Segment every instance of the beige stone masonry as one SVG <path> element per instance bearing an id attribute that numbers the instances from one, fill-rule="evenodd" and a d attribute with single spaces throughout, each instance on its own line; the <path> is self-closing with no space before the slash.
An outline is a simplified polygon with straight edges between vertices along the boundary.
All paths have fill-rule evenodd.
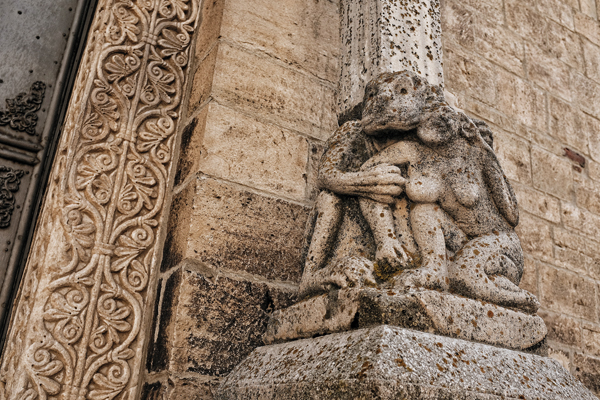
<path id="1" fill-rule="evenodd" d="M 338 64 L 339 46 L 339 17 L 337 7 L 330 1 L 285 1 L 281 6 L 275 7 L 272 0 L 255 0 L 251 1 L 231 1 L 226 3 L 221 30 L 221 36 L 241 45 L 248 50 L 266 54 L 299 71 L 316 77 L 336 86 L 339 76 Z"/>
<path id="2" fill-rule="evenodd" d="M 190 398 L 211 399 L 213 390 L 235 365 L 261 343 L 261 336 L 270 312 L 293 302 L 300 274 L 304 230 L 316 188 L 316 164 L 321 156 L 324 142 L 337 127 L 336 92 L 340 49 L 338 3 L 333 1 L 286 0 L 276 5 L 270 0 L 215 0 L 203 2 L 208 22 L 199 28 L 188 108 L 173 192 L 173 198 L 157 292 L 156 316 L 152 332 L 155 340 L 149 347 L 143 398 L 186 399 Z"/>
<path id="3" fill-rule="evenodd" d="M 598 241 L 600 234 L 599 200 L 600 99 L 598 68 L 600 33 L 596 0 L 517 0 L 493 1 L 450 0 L 443 3 L 442 14 L 445 62 L 444 71 L 447 89 L 455 94 L 461 107 L 470 114 L 490 122 L 495 133 L 495 147 L 506 174 L 512 182 L 520 205 L 521 215 L 518 231 L 527 257 L 522 286 L 541 297 L 542 307 L 540 314 L 548 325 L 550 353 L 592 390 L 600 395 L 600 356 L 594 347 L 600 325 L 598 310 L 600 257 Z M 566 156 L 565 147 L 585 158 L 584 167 Z M 490 88 L 494 88 L 497 97 L 493 102 Z"/>

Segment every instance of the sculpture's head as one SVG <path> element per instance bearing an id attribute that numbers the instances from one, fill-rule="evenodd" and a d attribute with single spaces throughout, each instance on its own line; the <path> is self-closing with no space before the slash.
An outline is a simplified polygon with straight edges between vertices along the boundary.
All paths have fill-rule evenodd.
<path id="1" fill-rule="evenodd" d="M 369 82 L 366 87 L 363 101 L 362 124 L 365 133 L 369 135 L 378 135 L 386 131 L 405 131 L 413 129 L 419 125 L 426 110 L 445 104 L 443 90 L 440 86 L 431 85 L 424 79 L 413 72 L 403 71 L 392 73 L 384 73 Z"/>
<path id="2" fill-rule="evenodd" d="M 487 126 L 483 121 L 477 121 L 483 125 L 480 126 L 463 113 L 455 110 L 451 106 L 443 105 L 432 109 L 425 113 L 417 130 L 417 137 L 426 145 L 432 147 L 451 144 L 457 139 L 462 138 L 470 141 L 480 135 L 485 139 L 488 132 L 491 140 L 491 132 Z"/>

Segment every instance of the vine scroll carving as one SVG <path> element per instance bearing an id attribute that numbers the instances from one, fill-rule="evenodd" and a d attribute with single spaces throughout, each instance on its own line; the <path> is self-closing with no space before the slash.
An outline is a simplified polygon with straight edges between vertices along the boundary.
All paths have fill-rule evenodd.
<path id="1" fill-rule="evenodd" d="M 198 17 L 199 0 L 100 0 L 84 57 L 81 64 L 56 159 L 50 184 L 21 287 L 0 373 L 0 399 L 134 399 L 141 362 L 150 284 L 156 267 L 159 231 L 172 162 L 177 128 L 189 61 L 189 48 Z"/>

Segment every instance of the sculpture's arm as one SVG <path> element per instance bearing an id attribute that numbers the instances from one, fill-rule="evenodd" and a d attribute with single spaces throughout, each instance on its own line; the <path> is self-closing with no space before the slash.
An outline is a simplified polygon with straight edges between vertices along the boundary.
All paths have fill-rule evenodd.
<path id="1" fill-rule="evenodd" d="M 379 165 L 392 165 L 394 166 L 405 165 L 411 162 L 416 162 L 420 157 L 422 150 L 419 149 L 420 145 L 411 141 L 400 141 L 395 143 L 376 154 L 368 160 L 361 166 L 361 170 L 370 170 L 377 167 Z"/>
<path id="2" fill-rule="evenodd" d="M 360 167 L 371 155 L 367 148 L 366 138 L 359 121 L 352 121 L 344 124 L 333 134 L 326 144 L 326 150 L 322 158 L 318 175 L 318 182 L 320 187 L 339 194 L 367 197 L 383 203 L 392 203 L 395 197 L 402 193 L 405 180 L 402 176 L 399 168 L 389 165 L 383 165 L 367 170 L 359 170 Z"/>
<path id="3" fill-rule="evenodd" d="M 519 220 L 519 211 L 516 197 L 511 186 L 503 172 L 498 159 L 492 148 L 479 136 L 479 145 L 482 149 L 484 154 L 483 167 L 484 178 L 493 200 L 498 209 L 507 221 L 513 227 L 517 227 Z"/>

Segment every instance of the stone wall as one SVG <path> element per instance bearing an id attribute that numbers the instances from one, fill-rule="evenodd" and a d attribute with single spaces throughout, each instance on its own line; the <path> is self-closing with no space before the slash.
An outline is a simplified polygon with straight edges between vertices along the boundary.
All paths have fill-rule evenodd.
<path id="1" fill-rule="evenodd" d="M 339 37 L 338 2 L 329 0 L 205 0 L 196 45 L 194 78 L 189 100 L 186 128 L 183 134 L 158 290 L 152 343 L 148 351 L 146 381 L 142 395 L 143 399 L 209 399 L 219 380 L 256 347 L 261 345 L 269 312 L 293 303 L 301 273 L 300 260 L 304 230 L 314 197 L 316 165 L 322 151 L 324 142 L 337 126 L 335 91 L 338 79 Z"/>
<path id="2" fill-rule="evenodd" d="M 526 255 L 526 272 L 521 286 L 535 293 L 542 303 L 541 315 L 548 325 L 551 354 L 593 391 L 600 393 L 600 190 L 600 31 L 595 0 L 444 0 L 442 10 L 446 88 L 457 96 L 459 104 L 467 113 L 488 121 L 495 133 L 495 147 L 507 175 L 513 184 L 519 201 L 521 217 L 518 229 Z"/>
<path id="3" fill-rule="evenodd" d="M 291 304 L 301 272 L 300 260 L 304 227 L 314 196 L 315 168 L 325 140 L 337 126 L 335 93 L 338 77 L 339 39 L 338 5 L 336 0 L 205 0 L 196 45 L 195 70 L 174 190 L 156 303 L 142 399 L 210 399 L 217 383 L 255 347 L 260 345 L 269 311 Z M 537 294 L 543 304 L 541 314 L 549 326 L 551 354 L 595 392 L 600 394 L 600 252 L 597 245 L 600 231 L 600 72 L 600 28 L 593 0 L 444 0 L 442 10 L 446 85 L 466 112 L 489 122 L 495 133 L 495 147 L 516 190 L 521 208 L 520 234 L 527 257 L 526 270 L 522 286 Z"/>

